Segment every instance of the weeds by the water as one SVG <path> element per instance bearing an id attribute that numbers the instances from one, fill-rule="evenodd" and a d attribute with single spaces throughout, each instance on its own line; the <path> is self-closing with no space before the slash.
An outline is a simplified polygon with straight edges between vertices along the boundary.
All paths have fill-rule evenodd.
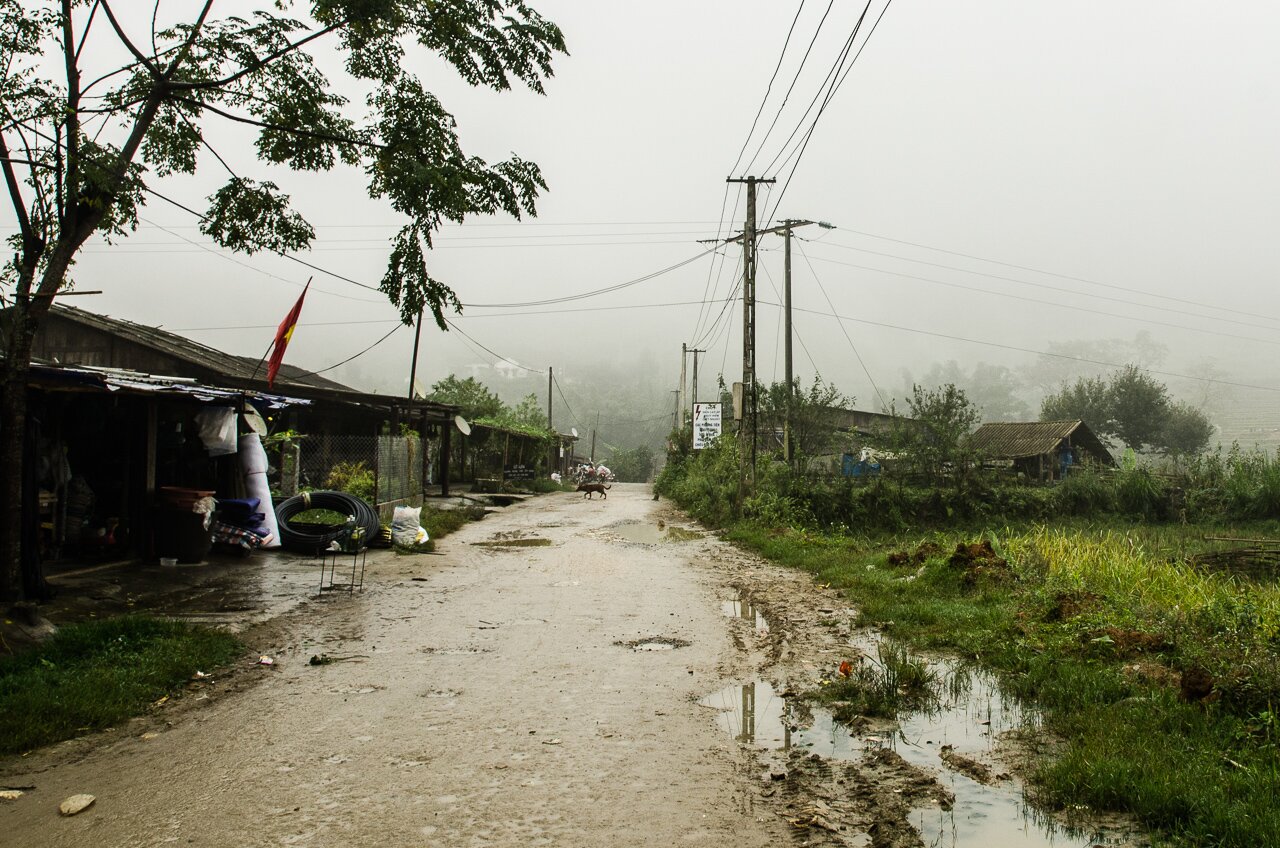
<path id="1" fill-rule="evenodd" d="M 1273 704 L 1280 704 L 1280 589 L 1198 570 L 1170 552 L 1203 549 L 1202 532 L 1186 529 L 1032 528 L 997 532 L 992 552 L 1009 561 L 1010 580 L 967 581 L 950 553 L 966 537 L 953 535 L 855 537 L 778 530 L 740 523 L 729 534 L 775 560 L 809 570 L 858 600 L 861 618 L 918 647 L 948 650 L 1000 672 L 1009 692 L 1040 705 L 1048 728 L 1065 741 L 1060 756 L 1037 769 L 1033 782 L 1041 798 L 1049 804 L 1129 811 L 1153 827 L 1188 843 L 1237 847 L 1280 843 L 1280 749 L 1280 722 Z M 864 693 L 884 690 L 852 676 L 848 682 L 832 682 L 830 698 L 851 704 L 845 716 L 875 714 L 877 702 Z"/>
<path id="2" fill-rule="evenodd" d="M 227 633 L 183 623 L 140 616 L 132 616 L 65 626 L 41 648 L 0 660 L 0 753 L 16 753 L 109 726 L 143 711 L 151 703 L 179 687 L 199 670 L 210 671 L 232 660 L 240 650 L 237 640 Z"/>
<path id="3" fill-rule="evenodd" d="M 902 712 L 929 709 L 938 703 L 938 677 L 924 660 L 910 655 L 904 646 L 886 640 L 877 643 L 877 657 L 862 656 L 843 665 L 840 672 L 828 681 L 816 694 L 818 699 L 829 704 L 837 721 L 850 723 L 859 718 L 894 718 Z"/>

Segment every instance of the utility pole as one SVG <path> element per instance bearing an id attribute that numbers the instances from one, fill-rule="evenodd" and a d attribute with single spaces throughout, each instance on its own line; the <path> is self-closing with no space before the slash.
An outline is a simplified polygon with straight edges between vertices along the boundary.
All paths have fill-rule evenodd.
<path id="1" fill-rule="evenodd" d="M 784 456 L 787 462 L 791 463 L 793 459 L 793 448 L 791 432 L 791 411 L 794 398 L 792 299 L 792 276 L 791 239 L 794 228 L 816 223 L 808 220 L 786 219 L 772 232 L 780 232 L 784 238 L 784 343 L 785 377 L 787 389 L 787 407 L 784 428 Z M 834 225 L 824 222 L 817 222 L 819 226 L 825 229 L 834 229 Z"/>
<path id="2" fill-rule="evenodd" d="M 598 410 L 595 424 L 595 428 L 592 429 L 591 438 L 590 460 L 593 465 L 595 464 L 595 446 L 600 416 L 600 412 Z"/>
<path id="3" fill-rule="evenodd" d="M 547 406 L 548 430 L 553 434 L 555 434 L 553 423 L 552 410 L 553 367 L 548 365 L 548 385 L 547 394 L 548 402 Z M 549 466 L 551 472 L 557 471 L 559 467 L 559 460 L 561 443 L 558 435 L 556 435 L 554 446 L 550 449 Z"/>
<path id="4" fill-rule="evenodd" d="M 692 396 L 688 406 L 690 410 L 690 420 L 693 421 L 693 410 L 696 406 L 698 402 L 698 355 L 707 351 L 698 349 L 690 349 L 689 352 L 693 354 L 692 385 Z"/>
<path id="5" fill-rule="evenodd" d="M 741 178 L 727 178 L 726 183 L 745 183 L 747 187 L 747 215 L 742 238 L 744 254 L 743 310 L 743 399 L 748 408 L 744 411 L 742 428 L 740 432 L 743 443 L 743 461 L 746 462 L 748 443 L 753 483 L 755 478 L 757 442 L 757 421 L 756 348 L 756 290 L 755 286 L 756 256 L 756 185 L 761 184 L 772 184 L 775 180 L 748 176 Z"/>
<path id="6" fill-rule="evenodd" d="M 416 375 L 423 311 L 421 309 L 417 320 L 412 355 L 407 409 L 406 416 L 411 427 L 413 420 L 413 409 L 415 394 Z M 425 430 L 423 434 L 425 439 Z"/>
<path id="7" fill-rule="evenodd" d="M 678 389 L 672 390 L 671 391 L 675 396 L 675 405 L 673 411 L 673 432 L 678 432 L 679 428 L 677 423 L 678 421 L 680 409 L 680 393 Z"/>
<path id="8" fill-rule="evenodd" d="M 688 351 L 687 347 L 687 343 L 682 343 L 682 356 L 680 376 L 680 394 L 678 400 L 678 405 L 681 410 L 685 407 L 687 395 L 686 390 L 686 371 Z M 683 422 L 677 419 L 677 427 L 681 427 Z"/>

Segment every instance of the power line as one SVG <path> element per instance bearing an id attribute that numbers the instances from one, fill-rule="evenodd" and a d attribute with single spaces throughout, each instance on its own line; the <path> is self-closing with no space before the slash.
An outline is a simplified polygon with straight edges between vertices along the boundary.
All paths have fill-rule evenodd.
<path id="1" fill-rule="evenodd" d="M 542 374 L 547 374 L 546 370 L 531 368 L 495 352 L 479 342 L 458 327 L 456 323 L 445 317 L 445 323 L 452 329 L 458 332 L 461 336 L 496 358 L 522 369 L 533 373 Z"/>
<path id="2" fill-rule="evenodd" d="M 893 0 L 886 0 L 885 5 L 881 10 L 865 39 L 841 76 L 835 83 L 815 116 L 812 124 L 807 132 L 791 170 L 775 202 L 769 218 L 773 218 L 796 172 L 819 121 L 836 93 L 843 84 L 875 32 Z M 864 19 L 860 16 L 852 38 L 854 38 Z M 870 7 L 871 0 L 868 0 L 863 16 Z"/>
<path id="3" fill-rule="evenodd" d="M 852 31 L 845 41 L 835 60 L 820 84 L 817 91 L 804 112 L 787 138 L 767 166 L 762 170 L 766 173 L 774 173 L 774 166 L 789 146 L 805 123 L 810 113 L 823 95 L 823 89 L 831 89 L 852 47 L 870 4 L 871 0 L 868 0 L 867 5 L 859 16 Z"/>
<path id="4" fill-rule="evenodd" d="M 398 323 L 390 331 L 372 344 L 355 354 L 335 364 L 319 370 L 305 373 L 288 378 L 294 380 L 304 377 L 313 376 L 330 371 L 350 362 L 368 352 L 378 346 L 398 330 L 405 325 Z"/>
<path id="5" fill-rule="evenodd" d="M 1124 315 L 1112 312 L 1071 304 L 1060 303 L 1008 292 L 1002 292 L 900 272 L 843 262 L 827 258 L 817 257 L 817 261 L 849 267 L 952 288 L 1064 309 L 1116 319 L 1165 327 L 1238 340 L 1245 340 L 1271 345 L 1280 345 L 1280 340 L 1273 340 L 1224 332 L 1207 328 L 1184 325 L 1136 316 Z"/>
<path id="6" fill-rule="evenodd" d="M 839 321 L 846 321 L 916 334 L 1007 350 L 1113 368 L 1125 368 L 1124 364 L 1020 347 L 1004 343 L 993 342 L 859 318 L 793 306 L 793 310 L 833 318 Z M 1155 375 L 1257 390 L 1280 393 L 1280 387 L 1256 385 L 1147 368 L 1141 368 L 1146 372 Z M 763 305 L 781 308 L 782 303 L 759 301 Z"/>
<path id="7" fill-rule="evenodd" d="M 759 157 L 769 137 L 775 128 L 804 69 L 815 45 L 821 31 L 834 4 L 834 0 L 830 0 L 829 4 L 820 19 L 805 53 L 769 127 L 762 138 L 760 144 L 749 163 L 746 170 L 750 171 Z"/>
<path id="8" fill-rule="evenodd" d="M 578 419 L 567 399 L 559 382 L 553 375 L 552 381 L 566 409 L 569 413 L 572 420 L 585 431 L 587 429 L 580 419 Z"/>
<path id="9" fill-rule="evenodd" d="M 624 289 L 655 278 L 687 265 L 715 251 L 717 247 L 712 247 L 696 255 L 664 268 L 626 282 L 578 294 L 533 301 L 505 303 L 462 303 L 465 308 L 517 308 L 533 306 L 550 305 L 588 298 Z"/>
<path id="10" fill-rule="evenodd" d="M 1280 322 L 1280 318 L 1260 315 L 1255 312 L 1236 309 L 1142 290 L 1065 274 L 933 246 L 920 243 L 842 227 L 842 231 L 877 239 L 974 260 L 1003 266 L 1101 287 L 1123 291 L 1148 297 L 1251 317 L 1261 317 Z"/>
<path id="11" fill-rule="evenodd" d="M 941 269 L 950 270 L 1043 289 L 1075 295 L 1084 294 L 1076 289 L 1042 283 L 939 263 L 846 245 L 828 241 L 828 246 L 843 250 L 847 250 L 924 265 Z M 1187 316 L 1273 331 L 1279 328 L 1227 318 L 1205 315 L 1201 312 L 1196 312 L 1151 304 L 1098 294 L 1084 295 L 1094 299 Z"/>
<path id="12" fill-rule="evenodd" d="M 239 266 L 296 287 L 302 288 L 303 284 L 258 268 L 235 257 L 196 242 L 168 229 L 161 225 L 151 223 L 151 225 L 201 249 Z M 327 289 L 317 288 L 318 293 L 333 297 L 367 303 L 385 303 L 385 300 L 376 301 L 365 298 L 359 298 L 328 291 Z"/>
<path id="13" fill-rule="evenodd" d="M 859 364 L 880 401 L 882 408 L 887 409 L 888 405 L 847 330 L 842 322 L 838 322 L 842 332 L 845 337 Z M 802 244 L 798 243 L 799 252 L 805 260 L 831 310 L 832 316 L 836 314 L 835 307 L 803 248 Z"/>
<path id="14" fill-rule="evenodd" d="M 334 278 L 370 291 L 381 291 L 377 288 L 331 271 L 282 251 L 271 248 L 266 248 L 269 252 Z M 209 220 L 203 214 L 177 201 L 170 198 L 151 188 L 143 186 L 145 191 L 195 216 L 203 221 Z"/>
<path id="15" fill-rule="evenodd" d="M 747 136 L 733 166 L 729 169 L 729 173 L 737 173 L 738 167 L 754 133 L 769 97 L 787 52 L 791 38 L 799 18 L 804 8 L 805 0 L 801 0 L 787 33 L 782 50 L 780 54 L 755 117 L 753 120 Z M 827 11 L 830 12 L 830 4 Z M 728 190 L 726 186 L 726 195 Z"/>

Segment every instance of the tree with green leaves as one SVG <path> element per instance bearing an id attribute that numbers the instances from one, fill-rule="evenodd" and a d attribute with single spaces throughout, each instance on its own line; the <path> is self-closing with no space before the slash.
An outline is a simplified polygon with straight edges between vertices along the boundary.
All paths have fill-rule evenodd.
<path id="1" fill-rule="evenodd" d="M 851 407 L 855 400 L 842 394 L 833 383 L 824 382 L 819 374 L 815 374 L 812 384 L 806 389 L 802 387 L 799 378 L 795 378 L 790 386 L 784 381 L 775 382 L 763 388 L 758 397 L 758 421 L 762 432 L 782 433 L 788 421 L 795 451 L 800 457 L 816 457 L 830 452 L 835 449 L 839 411 Z"/>
<path id="2" fill-rule="evenodd" d="M 451 375 L 433 384 L 430 400 L 459 407 L 463 416 L 469 420 L 480 418 L 499 418 L 506 408 L 502 401 L 482 383 L 472 377 L 460 379 L 455 375 Z"/>
<path id="3" fill-rule="evenodd" d="M 950 474 L 958 487 L 962 485 L 967 472 L 974 464 L 975 458 L 969 446 L 969 437 L 980 420 L 980 411 L 967 397 L 963 390 L 951 383 L 930 390 L 917 384 L 912 386 L 912 395 L 907 400 L 907 415 L 905 419 L 899 416 L 891 401 L 890 412 L 896 419 L 891 435 L 890 446 L 907 469 L 931 485 L 939 485 Z"/>
<path id="4" fill-rule="evenodd" d="M 547 417 L 540 404 L 538 396 L 534 393 L 529 393 L 515 406 L 505 411 L 500 418 L 522 426 L 548 429 Z"/>
<path id="5" fill-rule="evenodd" d="M 439 226 L 477 214 L 535 214 L 535 199 L 546 186 L 537 166 L 516 156 L 493 165 L 461 150 L 453 117 L 412 70 L 417 53 L 439 55 L 469 84 L 505 91 L 517 83 L 541 94 L 555 54 L 565 52 L 562 32 L 521 0 L 286 0 L 223 12 L 210 0 L 195 5 L 190 19 L 159 28 L 159 2 L 147 33 L 135 5 L 109 0 L 0 0 L 0 168 L 17 223 L 0 281 L 6 298 L 0 448 L 5 470 L 0 518 L 0 596 L 19 596 L 21 469 L 27 378 L 34 335 L 58 294 L 70 284 L 68 272 L 89 236 L 120 237 L 136 227 L 139 207 L 158 195 L 155 183 L 173 174 L 191 174 L 210 156 L 229 174 L 199 214 L 201 230 L 219 246 L 247 253 L 306 249 L 315 233 L 276 183 L 241 170 L 253 164 L 218 154 L 205 138 L 208 124 L 225 121 L 248 127 L 256 134 L 255 154 L 260 167 L 319 173 L 343 165 L 361 168 L 367 176 L 369 193 L 403 216 L 403 226 L 391 240 L 388 265 L 379 286 L 409 324 L 428 309 L 442 330 L 445 312 L 460 306 L 450 286 L 428 274 L 426 257 Z M 340 56 L 342 73 L 365 96 L 355 105 L 336 92 L 317 60 L 317 51 L 332 49 Z"/>
<path id="6" fill-rule="evenodd" d="M 1170 455 L 1199 453 L 1207 447 L 1214 431 L 1213 425 L 1202 411 L 1184 402 L 1172 400 L 1164 384 L 1136 365 L 1130 364 L 1106 378 L 1081 378 L 1071 385 L 1063 385 L 1056 394 L 1047 395 L 1042 403 L 1041 420 L 1083 420 L 1098 436 L 1116 439 L 1138 452 L 1153 451 Z"/>

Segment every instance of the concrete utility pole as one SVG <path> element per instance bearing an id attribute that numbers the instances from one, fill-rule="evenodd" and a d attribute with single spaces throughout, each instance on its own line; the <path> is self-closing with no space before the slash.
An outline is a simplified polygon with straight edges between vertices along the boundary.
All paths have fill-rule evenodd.
<path id="1" fill-rule="evenodd" d="M 680 394 L 678 400 L 678 407 L 682 410 L 686 405 L 686 400 L 688 396 L 686 390 L 686 371 L 688 352 L 687 343 L 682 343 L 682 356 L 680 376 Z M 677 427 L 682 426 L 683 422 L 677 419 Z"/>
<path id="2" fill-rule="evenodd" d="M 741 178 L 727 178 L 726 183 L 745 183 L 747 187 L 747 215 L 742 238 L 744 253 L 743 316 L 743 395 L 745 407 L 741 432 L 743 443 L 743 458 L 744 464 L 749 453 L 753 483 L 755 477 L 757 442 L 757 397 L 755 348 L 756 344 L 756 290 L 755 286 L 756 258 L 756 185 L 761 184 L 772 184 L 775 180 L 748 176 Z"/>
<path id="3" fill-rule="evenodd" d="M 791 241 L 793 228 L 809 225 L 816 222 L 805 220 L 787 219 L 772 231 L 781 232 L 784 238 L 784 352 L 788 407 L 784 427 L 784 457 L 789 464 L 793 459 L 793 449 L 791 433 L 791 405 L 794 400 L 792 301 L 792 276 Z M 825 222 L 817 222 L 819 226 L 825 229 L 834 229 L 834 226 Z"/>
<path id="4" fill-rule="evenodd" d="M 553 366 L 548 366 L 548 388 L 547 392 L 548 402 L 547 408 L 548 426 L 548 430 L 555 434 L 552 415 Z M 558 471 L 558 466 L 560 443 L 559 437 L 556 435 L 555 444 L 550 450 L 549 465 L 551 471 Z"/>
<path id="5" fill-rule="evenodd" d="M 674 390 L 671 390 L 675 396 L 675 405 L 673 411 L 673 432 L 678 432 L 679 428 L 678 424 L 680 409 L 680 392 L 678 388 Z"/>
<path id="6" fill-rule="evenodd" d="M 688 405 L 690 412 L 690 420 L 693 421 L 693 410 L 698 402 L 698 355 L 707 351 L 698 349 L 690 349 L 689 352 L 693 354 L 692 385 L 692 393 L 691 400 Z"/>

